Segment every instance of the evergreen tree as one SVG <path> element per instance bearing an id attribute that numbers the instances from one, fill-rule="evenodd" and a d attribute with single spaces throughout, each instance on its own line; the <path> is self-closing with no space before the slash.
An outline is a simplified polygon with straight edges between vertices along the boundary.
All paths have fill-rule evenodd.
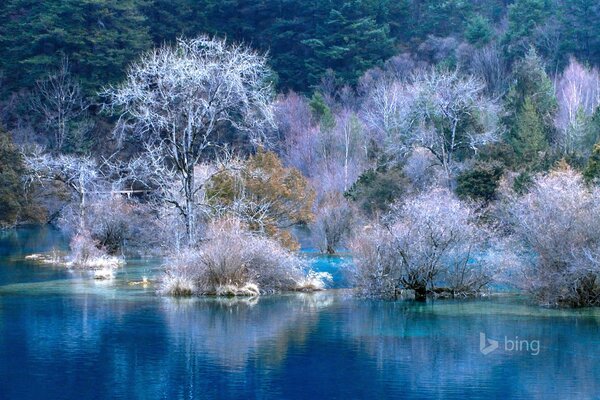
<path id="1" fill-rule="evenodd" d="M 505 106 L 506 113 L 503 121 L 508 130 L 509 142 L 514 146 L 523 141 L 523 135 L 527 133 L 521 130 L 527 125 L 538 127 L 538 122 L 543 138 L 538 137 L 539 132 L 534 132 L 532 139 L 536 142 L 549 143 L 555 135 L 554 121 L 558 106 L 552 83 L 544 69 L 542 61 L 534 49 L 530 49 L 526 57 L 517 63 L 515 67 L 515 82 L 511 87 L 507 96 Z M 529 103 L 526 110 L 525 104 Z M 514 150 L 518 153 L 518 148 Z"/>
<path id="2" fill-rule="evenodd" d="M 332 129 L 335 125 L 335 119 L 333 114 L 322 95 L 319 92 L 315 92 L 312 97 L 309 103 L 310 108 L 314 119 L 319 122 L 320 126 L 322 130 L 328 130 Z"/>
<path id="3" fill-rule="evenodd" d="M 557 12 L 561 23 L 561 35 L 562 39 L 561 48 L 563 54 L 571 54 L 581 61 L 589 62 L 596 65 L 600 64 L 600 20 L 600 3 L 596 0 L 563 0 L 559 2 L 559 7 Z"/>
<path id="4" fill-rule="evenodd" d="M 542 121 L 531 99 L 527 97 L 522 109 L 517 117 L 516 124 L 513 134 L 510 140 L 516 154 L 518 163 L 524 166 L 534 166 L 539 165 L 540 157 L 548 148 L 548 141 L 544 132 Z"/>
<path id="5" fill-rule="evenodd" d="M 24 206 L 25 206 L 25 197 L 23 193 L 22 181 L 22 175 L 24 172 L 24 165 L 20 154 L 13 144 L 9 135 L 0 129 L 0 227 L 12 226 L 18 222 Z"/>
<path id="6" fill-rule="evenodd" d="M 552 3 L 548 0 L 517 0 L 508 7 L 508 29 L 503 39 L 506 47 L 507 54 L 511 60 L 517 59 L 527 53 L 531 46 L 535 45 L 535 30 L 547 20 L 551 14 L 552 10 Z"/>
<path id="7" fill-rule="evenodd" d="M 89 93 L 93 93 L 108 83 L 115 82 L 123 76 L 126 66 L 140 52 L 151 45 L 143 17 L 139 9 L 142 0 L 47 0 L 43 1 L 31 0 L 7 0 L 4 12 L 5 21 L 0 27 L 0 68 L 4 70 L 8 87 L 12 89 L 34 86 L 35 81 L 45 76 L 49 71 L 57 69 L 64 57 L 68 58 L 72 66 L 73 73 L 79 77 L 85 90 Z"/>
<path id="8" fill-rule="evenodd" d="M 478 163 L 472 169 L 462 172 L 457 178 L 457 183 L 456 192 L 460 197 L 473 199 L 487 202 L 492 201 L 495 197 L 496 191 L 503 173 L 503 169 L 500 165 L 494 164 Z"/>
<path id="9" fill-rule="evenodd" d="M 489 21 L 484 17 L 478 14 L 470 19 L 467 25 L 465 33 L 465 38 L 472 44 L 478 47 L 486 46 L 491 40 L 493 36 L 493 30 L 491 26 Z"/>
<path id="10" fill-rule="evenodd" d="M 394 54 L 394 45 L 389 36 L 389 28 L 385 25 L 378 24 L 375 19 L 364 12 L 365 6 L 362 0 L 344 1 L 338 9 L 332 9 L 326 21 L 317 28 L 315 36 L 301 42 L 311 50 L 309 56 L 304 63 L 309 83 L 313 85 L 317 85 L 327 69 L 332 69 L 342 81 L 353 84 L 368 69 L 384 61 Z"/>
<path id="11" fill-rule="evenodd" d="M 600 178 L 600 143 L 595 144 L 593 149 L 592 154 L 589 159 L 586 167 L 583 172 L 584 179 L 589 182 L 597 182 Z"/>

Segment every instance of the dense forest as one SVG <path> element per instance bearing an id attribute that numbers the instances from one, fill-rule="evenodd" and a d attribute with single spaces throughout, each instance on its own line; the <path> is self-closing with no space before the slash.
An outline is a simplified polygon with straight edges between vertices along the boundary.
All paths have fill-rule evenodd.
<path id="1" fill-rule="evenodd" d="M 495 280 L 529 290 L 543 305 L 600 305 L 600 234 L 594 225 L 600 213 L 600 4 L 593 0 L 396 0 L 262 0 L 256 1 L 214 0 L 5 0 L 0 6 L 0 219 L 5 227 L 26 223 L 54 223 L 72 236 L 70 263 L 94 267 L 93 261 L 154 248 L 168 259 L 162 291 L 169 294 L 255 294 L 300 287 L 320 287 L 323 276 L 304 270 L 296 251 L 305 240 L 325 253 L 352 252 L 352 279 L 362 294 L 393 297 L 406 288 L 423 298 L 433 294 L 469 295 L 478 293 Z"/>

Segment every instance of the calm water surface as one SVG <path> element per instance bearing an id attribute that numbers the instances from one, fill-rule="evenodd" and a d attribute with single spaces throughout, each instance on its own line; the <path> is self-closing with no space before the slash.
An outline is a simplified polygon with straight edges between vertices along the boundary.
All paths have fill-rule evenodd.
<path id="1" fill-rule="evenodd" d="M 339 290 L 307 295 L 284 295 L 251 300 L 203 299 L 175 300 L 156 297 L 153 288 L 127 285 L 143 276 L 155 277 L 159 272 L 156 261 L 130 262 L 112 282 L 98 282 L 85 275 L 23 261 L 24 255 L 64 247 L 64 239 L 50 229 L 22 229 L 17 232 L 0 234 L 0 399 L 180 399 L 203 398 L 242 399 L 390 398 L 409 399 L 447 398 L 452 399 L 600 399 L 600 310 L 593 309 L 574 311 L 547 310 L 529 306 L 526 301 L 512 297 L 467 301 L 440 301 L 424 303 L 356 300 Z M 480 333 L 499 341 L 499 348 L 484 356 L 480 351 Z M 314 259 L 317 267 L 335 273 L 342 263 L 335 259 Z M 534 354 L 535 340 L 539 343 L 538 355 Z M 510 347 L 519 340 L 520 350 Z"/>

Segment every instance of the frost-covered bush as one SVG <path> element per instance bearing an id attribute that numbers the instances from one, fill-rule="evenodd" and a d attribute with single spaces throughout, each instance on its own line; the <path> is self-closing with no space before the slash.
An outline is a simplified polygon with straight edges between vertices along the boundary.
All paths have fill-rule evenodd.
<path id="1" fill-rule="evenodd" d="M 212 222 L 208 227 L 205 237 L 197 248 L 184 250 L 173 256 L 168 262 L 160 290 L 165 295 L 235 295 L 248 296 L 290 290 L 303 290 L 302 284 L 307 282 L 305 267 L 301 259 L 273 239 L 252 232 L 238 220 L 229 218 Z"/>
<path id="2" fill-rule="evenodd" d="M 74 236 L 83 234 L 88 235 L 107 255 L 112 255 L 149 253 L 156 249 L 159 240 L 157 218 L 149 206 L 117 195 L 113 197 L 90 198 L 83 214 L 77 207 L 69 206 L 64 209 L 59 220 L 61 231 Z"/>
<path id="3" fill-rule="evenodd" d="M 537 176 L 529 192 L 521 197 L 515 197 L 508 207 L 518 239 L 526 245 L 522 264 L 514 275 L 517 284 L 534 295 L 540 303 L 553 306 L 561 305 L 572 306 L 581 306 L 600 305 L 600 230 L 597 225 L 600 220 L 600 188 L 588 188 L 584 183 L 581 174 L 567 167 L 563 167 L 544 176 Z"/>
<path id="4" fill-rule="evenodd" d="M 124 261 L 122 259 L 108 254 L 105 248 L 100 245 L 98 241 L 94 240 L 89 230 L 85 229 L 81 229 L 72 237 L 70 244 L 71 251 L 67 263 L 67 267 L 96 270 L 107 270 L 118 267 Z"/>
<path id="5" fill-rule="evenodd" d="M 320 204 L 315 216 L 315 220 L 311 225 L 311 233 L 315 244 L 323 253 L 334 254 L 338 250 L 347 244 L 347 240 L 350 236 L 354 227 L 357 213 L 352 206 L 342 195 L 331 193 L 330 192 Z"/>
<path id="6" fill-rule="evenodd" d="M 352 244 L 354 259 L 353 277 L 358 290 L 364 294 L 382 297 L 397 297 L 401 290 L 408 289 L 413 290 L 416 298 L 423 299 L 431 292 L 443 292 L 452 296 L 477 294 L 490 282 L 492 275 L 489 259 L 485 255 L 488 240 L 490 236 L 488 231 L 479 225 L 478 216 L 473 207 L 460 201 L 452 194 L 446 190 L 438 189 L 409 199 L 403 203 L 394 206 L 385 224 L 376 224 L 357 235 Z"/>

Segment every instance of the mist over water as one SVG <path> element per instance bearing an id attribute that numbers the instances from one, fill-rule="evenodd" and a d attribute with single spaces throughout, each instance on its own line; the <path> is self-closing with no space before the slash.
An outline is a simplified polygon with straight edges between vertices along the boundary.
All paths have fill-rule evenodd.
<path id="1" fill-rule="evenodd" d="M 514 297 L 418 303 L 408 301 L 388 302 L 353 298 L 342 289 L 318 293 L 281 295 L 250 299 L 219 299 L 207 298 L 175 300 L 156 296 L 153 286 L 127 285 L 147 275 L 151 281 L 161 271 L 157 261 L 130 261 L 111 282 L 98 282 L 88 275 L 23 261 L 25 255 L 65 246 L 64 238 L 51 229 L 29 229 L 0 235 L 0 399 L 109 399 L 260 398 L 267 399 L 348 398 L 468 398 L 579 399 L 596 398 L 600 393 L 600 309 L 552 310 L 529 305 L 526 300 Z M 540 341 L 539 355 L 504 349 L 503 338 Z M 480 332 L 501 342 L 499 348 L 486 356 L 480 350 Z M 335 272 L 340 260 L 316 259 L 315 266 Z"/>

